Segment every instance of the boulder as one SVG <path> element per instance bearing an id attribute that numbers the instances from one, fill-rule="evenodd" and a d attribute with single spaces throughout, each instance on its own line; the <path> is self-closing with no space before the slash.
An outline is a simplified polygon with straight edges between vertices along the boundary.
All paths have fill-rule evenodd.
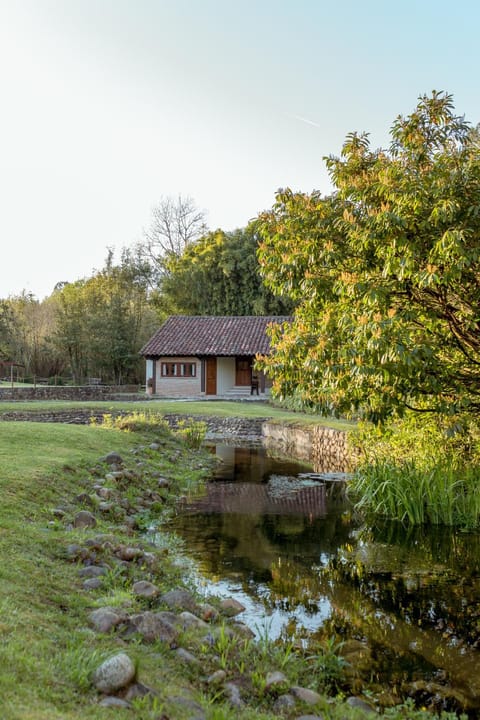
<path id="1" fill-rule="evenodd" d="M 127 654 L 122 652 L 111 657 L 102 663 L 95 671 L 93 677 L 93 683 L 97 690 L 107 695 L 128 686 L 135 677 L 135 667 L 133 662 Z"/>
<path id="2" fill-rule="evenodd" d="M 140 635 L 145 642 L 154 642 L 158 640 L 171 644 L 175 642 L 178 636 L 178 633 L 174 626 L 159 614 L 147 611 L 130 617 L 127 628 L 127 635 L 136 633 Z"/>
<path id="3" fill-rule="evenodd" d="M 97 522 L 95 517 L 91 512 L 84 510 L 78 512 L 75 516 L 73 523 L 74 528 L 81 529 L 92 528 L 96 527 Z"/>

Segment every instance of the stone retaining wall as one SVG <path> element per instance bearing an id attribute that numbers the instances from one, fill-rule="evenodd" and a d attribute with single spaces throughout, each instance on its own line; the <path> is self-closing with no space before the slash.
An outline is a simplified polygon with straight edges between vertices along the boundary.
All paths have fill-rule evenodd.
<path id="1" fill-rule="evenodd" d="M 251 419 L 231 417 L 201 416 L 194 415 L 194 419 L 205 422 L 207 426 L 207 439 L 228 438 L 233 442 L 242 441 L 261 440 L 262 434 L 262 426 L 266 418 Z M 17 411 L 12 411 L 0 413 L 0 421 L 26 421 L 77 424 L 89 424 L 94 417 L 97 422 L 101 422 L 104 414 L 101 410 L 91 410 L 79 408 L 70 410 L 31 411 L 27 412 Z M 176 429 L 180 420 L 184 420 L 189 416 L 178 414 L 164 414 L 164 418 L 172 428 Z M 109 410 L 108 414 L 114 417 L 128 415 L 128 410 Z"/>
<path id="2" fill-rule="evenodd" d="M 263 426 L 263 441 L 266 448 L 274 448 L 283 454 L 312 463 L 315 472 L 345 472 L 349 470 L 349 461 L 347 443 L 347 433 L 344 431 L 318 425 L 310 425 L 300 426 L 286 425 L 266 421 Z"/>
<path id="3" fill-rule="evenodd" d="M 0 401 L 57 400 L 77 401 L 90 400 L 114 400 L 118 399 L 125 400 L 146 400 L 146 395 L 140 391 L 139 386 L 135 385 L 115 386 L 106 385 L 78 386 L 47 386 L 27 387 L 7 387 L 5 386 L 0 388 Z"/>
<path id="4" fill-rule="evenodd" d="M 207 440 L 214 440 L 226 438 L 232 442 L 241 441 L 261 441 L 262 437 L 262 427 L 268 418 L 250 418 L 230 417 L 208 416 L 202 416 L 194 415 L 194 420 L 202 421 L 206 423 L 207 427 Z M 179 420 L 185 420 L 186 416 L 182 415 L 167 414 L 163 415 L 171 427 L 176 428 Z"/>

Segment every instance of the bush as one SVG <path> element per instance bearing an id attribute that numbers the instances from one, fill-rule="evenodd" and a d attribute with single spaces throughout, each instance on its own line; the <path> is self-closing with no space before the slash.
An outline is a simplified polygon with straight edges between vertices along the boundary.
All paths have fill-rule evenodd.
<path id="1" fill-rule="evenodd" d="M 61 376 L 57 375 L 53 376 L 48 377 L 48 385 L 51 386 L 62 386 L 65 384 L 64 380 Z"/>
<path id="2" fill-rule="evenodd" d="M 100 425 L 105 428 L 111 428 L 118 429 L 129 432 L 139 432 L 165 436 L 170 434 L 170 429 L 168 424 L 161 414 L 153 412 L 144 412 L 137 411 L 122 415 L 115 416 L 110 413 L 103 414 L 100 424 L 93 416 L 90 421 L 91 425 Z"/>
<path id="3" fill-rule="evenodd" d="M 191 417 L 185 420 L 180 420 L 177 425 L 176 435 L 180 437 L 185 443 L 189 447 L 193 449 L 198 449 L 201 445 L 205 437 L 207 429 L 206 422 L 195 420 Z"/>

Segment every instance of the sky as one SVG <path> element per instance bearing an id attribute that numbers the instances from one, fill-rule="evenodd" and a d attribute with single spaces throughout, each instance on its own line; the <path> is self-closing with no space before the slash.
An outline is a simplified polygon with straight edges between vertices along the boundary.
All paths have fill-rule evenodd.
<path id="1" fill-rule="evenodd" d="M 439 89 L 453 94 L 456 112 L 475 125 L 480 121 L 479 50 L 480 3 L 476 0 L 402 0 L 211 0 L 0 0 L 0 299 L 30 291 L 40 300 L 51 294 L 57 282 L 73 282 L 102 269 L 109 247 L 118 253 L 140 241 L 151 221 L 153 208 L 165 197 L 190 197 L 206 214 L 209 227 L 234 230 L 273 205 L 278 188 L 329 193 L 331 189 L 324 156 L 339 154 L 347 133 L 369 131 L 373 147 L 388 146 L 391 125 L 398 115 L 409 115 L 421 95 Z"/>

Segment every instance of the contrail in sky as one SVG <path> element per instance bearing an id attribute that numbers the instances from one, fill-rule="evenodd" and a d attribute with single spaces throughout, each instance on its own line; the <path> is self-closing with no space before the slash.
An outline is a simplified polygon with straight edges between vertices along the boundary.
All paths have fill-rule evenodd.
<path id="1" fill-rule="evenodd" d="M 291 115 L 289 113 L 289 117 L 300 121 L 318 128 L 322 127 L 317 123 L 309 119 L 295 114 Z"/>

